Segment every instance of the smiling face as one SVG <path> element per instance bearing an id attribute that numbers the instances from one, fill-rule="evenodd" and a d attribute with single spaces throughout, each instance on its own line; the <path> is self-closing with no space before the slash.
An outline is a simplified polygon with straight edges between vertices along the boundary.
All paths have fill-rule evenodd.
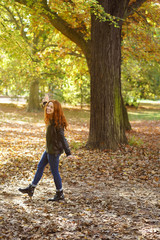
<path id="1" fill-rule="evenodd" d="M 53 102 L 49 102 L 46 108 L 46 112 L 48 115 L 53 114 L 54 110 L 54 106 Z"/>

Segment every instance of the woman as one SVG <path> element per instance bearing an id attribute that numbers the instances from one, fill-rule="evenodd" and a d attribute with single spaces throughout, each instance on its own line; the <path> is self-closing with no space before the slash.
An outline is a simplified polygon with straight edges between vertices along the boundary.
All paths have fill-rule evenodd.
<path id="1" fill-rule="evenodd" d="M 48 200 L 49 201 L 56 201 L 63 200 L 64 198 L 61 178 L 59 172 L 58 168 L 59 166 L 59 158 L 63 151 L 64 150 L 67 156 L 71 155 L 71 151 L 70 151 L 68 143 L 64 135 L 64 130 L 67 126 L 67 122 L 62 110 L 61 104 L 58 101 L 54 100 L 50 100 L 45 104 L 44 113 L 44 120 L 47 128 L 46 133 L 46 149 L 44 152 L 38 165 L 36 173 L 32 182 L 27 188 L 19 188 L 19 191 L 23 193 L 27 193 L 31 198 L 33 196 L 34 190 L 41 178 L 42 177 L 45 166 L 49 163 L 50 167 L 54 180 L 56 188 L 56 193 L 54 197 Z"/>

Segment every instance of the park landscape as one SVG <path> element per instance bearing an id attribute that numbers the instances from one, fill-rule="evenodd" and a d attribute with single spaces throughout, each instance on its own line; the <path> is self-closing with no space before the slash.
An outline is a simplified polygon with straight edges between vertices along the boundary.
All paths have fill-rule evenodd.
<path id="1" fill-rule="evenodd" d="M 1 115 L 0 126 L 1 154 L 1 239 L 117 239 L 132 239 L 157 240 L 160 234 L 159 223 L 160 206 L 159 197 L 160 182 L 159 181 L 159 155 L 160 127 L 159 104 L 144 106 L 138 110 L 134 109 L 129 110 L 131 121 L 132 130 L 127 133 L 129 144 L 122 146 L 116 151 L 111 151 L 107 149 L 105 151 L 85 149 L 89 128 L 89 110 L 70 107 L 64 107 L 69 126 L 66 132 L 66 136 L 69 142 L 74 158 L 68 160 L 64 154 L 61 156 L 60 165 L 60 171 L 62 176 L 65 196 L 65 200 L 57 203 L 48 203 L 46 200 L 54 194 L 54 183 L 49 168 L 46 168 L 44 175 L 35 192 L 31 200 L 27 195 L 23 195 L 17 190 L 21 186 L 28 185 L 31 181 L 36 170 L 37 164 L 45 147 L 45 128 L 43 120 L 43 111 L 36 113 L 27 113 L 25 105 L 5 104 L 0 104 Z M 142 118 L 147 112 L 150 112 L 144 120 Z"/>
<path id="2" fill-rule="evenodd" d="M 0 0 L 0 152 L 0 227 L 0 238 L 6 240 L 44 240 L 64 239 L 135 240 L 158 240 L 160 236 L 160 109 L 159 27 L 160 17 L 159 13 L 160 5 L 158 0 L 96 0 L 58 0 L 54 1 L 40 0 Z M 31 183 L 46 143 L 46 131 L 42 103 L 45 97 L 60 101 L 69 125 L 65 133 L 73 156 L 69 158 L 61 154 L 59 170 L 62 178 L 65 200 L 57 202 L 47 202 L 48 198 L 53 197 L 55 190 L 54 182 L 49 167 L 45 168 L 43 177 L 36 188 L 33 198 L 21 194 L 18 189 Z"/>

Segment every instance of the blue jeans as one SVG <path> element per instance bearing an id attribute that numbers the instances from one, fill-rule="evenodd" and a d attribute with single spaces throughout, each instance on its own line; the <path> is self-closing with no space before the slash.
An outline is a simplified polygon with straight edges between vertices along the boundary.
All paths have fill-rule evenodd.
<path id="1" fill-rule="evenodd" d="M 45 151 L 42 156 L 37 168 L 37 170 L 32 183 L 33 186 L 36 186 L 40 180 L 43 174 L 44 169 L 47 164 L 49 163 L 52 174 L 54 179 L 55 185 L 57 190 L 61 190 L 62 188 L 62 183 L 58 168 L 59 166 L 59 160 L 60 154 L 58 155 L 49 154 Z"/>

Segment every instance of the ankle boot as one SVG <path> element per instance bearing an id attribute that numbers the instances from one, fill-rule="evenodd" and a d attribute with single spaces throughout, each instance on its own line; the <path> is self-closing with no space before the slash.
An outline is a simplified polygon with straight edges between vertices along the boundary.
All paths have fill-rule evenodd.
<path id="1" fill-rule="evenodd" d="M 18 190 L 22 193 L 26 193 L 30 196 L 28 197 L 32 197 L 33 196 L 35 187 L 30 184 L 28 187 L 24 188 L 19 188 Z"/>
<path id="2" fill-rule="evenodd" d="M 47 200 L 49 201 L 55 201 L 64 200 L 64 197 L 63 190 L 59 191 L 56 191 L 56 193 L 54 197 L 50 199 Z"/>

